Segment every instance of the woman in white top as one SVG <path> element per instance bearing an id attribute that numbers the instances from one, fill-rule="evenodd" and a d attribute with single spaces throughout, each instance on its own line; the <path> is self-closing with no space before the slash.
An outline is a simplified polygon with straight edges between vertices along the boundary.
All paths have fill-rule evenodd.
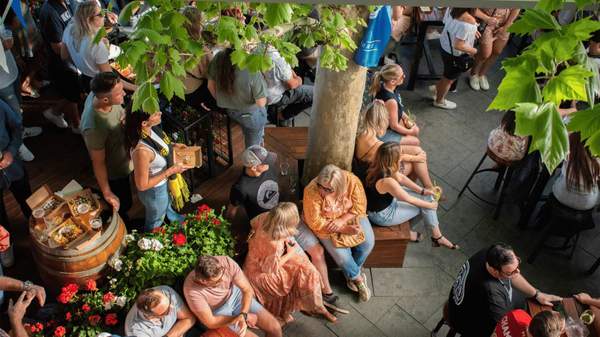
<path id="1" fill-rule="evenodd" d="M 555 198 L 562 204 L 573 209 L 580 210 L 590 210 L 600 203 L 600 193 L 599 189 L 600 177 L 600 164 L 598 158 L 594 158 L 587 147 L 581 141 L 579 133 L 572 133 L 569 137 L 569 154 L 567 159 L 563 164 L 559 177 L 555 182 L 552 188 L 552 192 Z"/>
<path id="2" fill-rule="evenodd" d="M 187 168 L 177 164 L 167 168 L 167 157 L 170 151 L 168 141 L 159 126 L 161 122 L 161 112 L 157 112 L 150 115 L 141 111 L 126 111 L 125 128 L 127 143 L 134 166 L 134 179 L 139 198 L 145 208 L 145 219 L 144 230 L 148 231 L 161 226 L 165 216 L 171 221 L 183 221 L 184 217 L 172 210 L 168 189 L 167 179 L 172 175 L 184 172 Z M 172 144 L 176 147 L 182 144 Z"/>
<path id="3" fill-rule="evenodd" d="M 447 14 L 444 20 L 445 25 L 442 33 L 440 37 L 441 52 L 444 65 L 444 71 L 442 77 L 435 86 L 429 88 L 435 93 L 434 97 L 433 106 L 445 109 L 455 109 L 457 104 L 445 98 L 451 86 L 460 76 L 466 69 L 461 69 L 456 67 L 454 60 L 466 54 L 472 57 L 477 53 L 477 49 L 473 47 L 476 39 L 480 37 L 477 28 L 477 23 L 476 19 L 472 14 L 474 9 L 468 8 L 452 8 Z"/>
<path id="4" fill-rule="evenodd" d="M 100 42 L 96 44 L 93 43 L 94 38 L 99 30 L 103 27 L 105 20 L 105 15 L 103 11 L 96 0 L 89 0 L 79 4 L 74 17 L 66 28 L 63 34 L 61 49 L 61 57 L 65 60 L 69 60 L 82 73 L 83 77 L 84 90 L 89 92 L 89 83 L 94 76 L 100 72 L 112 72 L 113 70 L 109 64 L 110 50 L 110 44 L 106 38 L 102 38 Z M 123 81 L 123 88 L 129 91 L 134 91 L 136 86 L 126 81 Z"/>

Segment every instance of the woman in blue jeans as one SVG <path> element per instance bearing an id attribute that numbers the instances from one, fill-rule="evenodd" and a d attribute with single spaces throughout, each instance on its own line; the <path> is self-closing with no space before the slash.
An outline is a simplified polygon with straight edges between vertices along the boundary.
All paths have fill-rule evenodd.
<path id="1" fill-rule="evenodd" d="M 264 136 L 264 127 L 267 122 L 267 112 L 266 108 L 267 98 L 267 85 L 261 72 L 250 73 L 247 69 L 242 70 L 232 64 L 231 57 L 233 50 L 230 48 L 226 48 L 215 56 L 209 65 L 207 74 L 209 79 L 207 85 L 211 94 L 215 99 L 219 107 L 227 110 L 229 117 L 241 125 L 244 136 L 245 147 L 247 148 L 253 145 L 262 145 Z"/>
<path id="2" fill-rule="evenodd" d="M 330 164 L 325 166 L 316 178 L 311 181 L 304 191 L 303 202 L 303 216 L 306 224 L 320 240 L 322 244 L 343 272 L 347 280 L 347 286 L 352 290 L 359 293 L 360 301 L 368 301 L 372 295 L 367 283 L 366 273 L 362 273 L 361 268 L 374 246 L 374 235 L 366 213 L 366 199 L 364 189 L 359 179 L 353 174 Z M 334 241 L 340 234 L 354 236 L 364 233 L 364 241 L 357 245 L 353 246 L 335 245 Z"/>
<path id="3" fill-rule="evenodd" d="M 410 221 L 412 229 L 422 218 L 425 225 L 431 232 L 431 240 L 433 248 L 442 246 L 452 249 L 460 248 L 444 237 L 439 228 L 439 223 L 436 210 L 439 204 L 433 198 L 434 192 L 420 186 L 399 172 L 400 158 L 400 145 L 396 142 L 386 142 L 380 146 L 376 153 L 375 157 L 368 170 L 365 189 L 367 200 L 368 218 L 375 224 L 381 226 L 397 225 L 406 221 Z M 421 241 L 421 234 L 411 230 L 411 241 L 416 242 Z"/>
<path id="4" fill-rule="evenodd" d="M 180 165 L 174 165 L 167 168 L 167 158 L 171 150 L 170 141 L 159 127 L 161 120 L 161 111 L 157 112 L 150 115 L 141 111 L 133 112 L 127 109 L 125 124 L 127 143 L 134 166 L 134 179 L 139 198 L 145 208 L 145 218 L 144 231 L 150 231 L 162 225 L 165 215 L 171 222 L 176 221 L 183 222 L 184 216 L 175 212 L 171 206 L 171 199 L 169 194 L 167 180 L 170 176 L 184 172 L 187 168 Z M 172 146 L 181 146 L 179 143 Z"/>

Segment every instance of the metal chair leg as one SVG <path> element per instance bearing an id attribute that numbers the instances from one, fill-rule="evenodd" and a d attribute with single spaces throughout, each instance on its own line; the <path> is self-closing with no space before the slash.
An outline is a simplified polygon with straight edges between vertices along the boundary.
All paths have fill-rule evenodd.
<path id="1" fill-rule="evenodd" d="M 592 275 L 600 266 L 600 259 L 599 257 L 587 272 L 588 275 Z"/>
<path id="2" fill-rule="evenodd" d="M 493 219 L 496 220 L 499 216 L 500 211 L 503 205 L 504 200 L 506 196 L 506 191 L 510 183 L 513 172 L 514 171 L 512 167 L 511 167 L 507 169 L 506 173 L 498 201 L 497 202 L 495 210 L 493 215 Z"/>
<path id="3" fill-rule="evenodd" d="M 478 164 L 471 174 L 464 186 L 462 188 L 458 195 L 458 197 L 459 199 L 470 183 L 473 178 L 478 172 L 479 168 L 480 168 L 484 161 L 487 156 L 487 152 L 486 151 Z"/>
<path id="4" fill-rule="evenodd" d="M 435 328 L 431 331 L 431 337 L 437 337 L 437 332 L 441 329 L 445 322 L 444 318 L 442 318 L 437 324 Z"/>
<path id="5" fill-rule="evenodd" d="M 505 179 L 505 177 L 507 173 L 507 168 L 505 167 L 503 167 L 499 169 L 497 178 L 494 185 L 494 190 L 496 190 L 497 191 L 500 187 L 502 183 Z"/>

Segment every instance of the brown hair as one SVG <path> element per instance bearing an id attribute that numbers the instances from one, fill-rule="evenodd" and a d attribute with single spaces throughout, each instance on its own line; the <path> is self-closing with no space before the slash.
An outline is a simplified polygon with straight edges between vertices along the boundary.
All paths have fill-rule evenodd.
<path id="1" fill-rule="evenodd" d="M 234 91 L 235 73 L 236 69 L 231 61 L 231 55 L 234 50 L 230 48 L 226 48 L 215 56 L 216 67 L 217 71 L 215 80 L 218 88 L 226 94 L 229 95 L 233 95 Z"/>
<path id="2" fill-rule="evenodd" d="M 195 269 L 194 268 L 195 274 L 195 278 L 198 279 L 204 280 L 213 278 L 219 275 L 223 269 L 223 266 L 221 266 L 216 258 L 212 256 L 200 256 L 197 261 Z"/>
<path id="3" fill-rule="evenodd" d="M 452 18 L 457 19 L 463 14 L 466 12 L 467 12 L 472 15 L 473 15 L 474 9 L 472 8 L 467 8 L 453 7 L 451 10 L 450 15 Z"/>
<path id="4" fill-rule="evenodd" d="M 516 117 L 515 112 L 514 110 L 510 110 L 506 112 L 501 121 L 501 125 L 503 130 L 510 135 L 514 136 L 515 128 L 515 121 Z"/>
<path id="5" fill-rule="evenodd" d="M 589 150 L 581 141 L 580 132 L 574 132 L 569 137 L 569 144 L 570 150 L 567 163 L 566 178 L 566 182 L 567 190 L 572 191 L 578 191 L 589 192 L 598 184 L 600 177 L 600 165 L 597 160 L 597 159 L 592 156 Z"/>
<path id="6" fill-rule="evenodd" d="M 153 314 L 152 309 L 156 307 L 160 303 L 161 299 L 157 290 L 153 288 L 149 288 L 142 291 L 139 295 L 136 301 L 137 309 L 146 314 Z"/>
<path id="7" fill-rule="evenodd" d="M 262 230 L 270 236 L 274 240 L 280 240 L 295 235 L 297 231 L 296 228 L 300 220 L 300 219 L 297 207 L 293 202 L 282 202 L 270 210 L 262 227 Z"/>
<path id="8" fill-rule="evenodd" d="M 532 319 L 528 328 L 529 333 L 534 337 L 559 337 L 564 327 L 564 318 L 559 312 L 553 311 L 542 311 L 535 315 Z"/>
<path id="9" fill-rule="evenodd" d="M 371 85 L 369 89 L 369 95 L 374 96 L 381 90 L 382 82 L 387 82 L 398 78 L 403 71 L 400 65 L 396 64 L 387 64 L 382 67 L 376 72 Z"/>
<path id="10" fill-rule="evenodd" d="M 367 173 L 366 182 L 367 186 L 374 186 L 379 179 L 392 176 L 399 168 L 401 148 L 398 142 L 384 142 L 378 149 L 374 159 L 370 164 Z"/>
<path id="11" fill-rule="evenodd" d="M 188 33 L 190 37 L 195 40 L 200 40 L 203 29 L 202 24 L 203 19 L 203 15 L 201 11 L 197 7 L 191 6 L 187 6 L 183 8 L 182 14 L 189 20 L 183 24 Z"/>

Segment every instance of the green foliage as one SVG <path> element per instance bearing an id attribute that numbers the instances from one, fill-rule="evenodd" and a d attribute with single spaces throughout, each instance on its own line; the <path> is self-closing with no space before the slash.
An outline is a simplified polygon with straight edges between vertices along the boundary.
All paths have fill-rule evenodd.
<path id="1" fill-rule="evenodd" d="M 594 106 L 594 95 L 599 92 L 600 86 L 598 67 L 590 61 L 583 46 L 583 42 L 589 39 L 592 33 L 600 29 L 600 23 L 590 17 L 584 17 L 564 26 L 560 26 L 551 12 L 563 7 L 564 0 L 542 0 L 537 3 L 535 8 L 526 10 L 508 31 L 521 35 L 531 34 L 536 31 L 545 30 L 520 55 L 506 60 L 502 64 L 506 74 L 499 87 L 498 94 L 487 109 L 508 110 L 514 109 L 517 114 L 517 133 L 524 136 L 532 136 L 531 151 L 539 150 L 544 162 L 551 172 L 565 157 L 568 150 L 567 128 L 562 121 L 557 110 L 561 103 L 571 100 L 587 102 L 589 106 Z M 569 130 L 582 132 L 583 138 L 588 139 L 587 144 L 595 155 L 600 155 L 600 147 L 598 143 L 600 135 L 583 128 L 598 121 L 594 114 L 597 108 L 575 113 L 573 120 L 575 123 L 569 126 Z M 598 0 L 577 1 L 579 9 L 591 4 L 598 4 Z"/>
<path id="2" fill-rule="evenodd" d="M 592 153 L 600 153 L 600 105 L 596 104 L 594 107 L 584 110 L 576 112 L 568 125 L 568 131 L 580 131 L 582 139 L 586 139 L 585 143 L 589 148 Z"/>
<path id="3" fill-rule="evenodd" d="M 121 45 L 123 52 L 116 61 L 123 67 L 131 65 L 136 75 L 135 82 L 138 88 L 133 96 L 133 109 L 152 113 L 158 110 L 158 96 L 159 92 L 169 100 L 174 96 L 183 97 L 183 81 L 187 72 L 196 67 L 209 46 L 214 42 L 222 46 L 229 46 L 233 48 L 232 62 L 238 67 L 252 72 L 267 71 L 272 67 L 271 56 L 264 52 L 264 46 L 276 49 L 287 62 L 293 66 L 298 64 L 296 55 L 301 49 L 323 44 L 327 50 L 319 66 L 336 70 L 345 70 L 348 59 L 342 53 L 347 50 L 352 51 L 357 47 L 350 35 L 360 26 L 365 24 L 364 20 L 356 15 L 350 6 L 318 5 L 321 20 L 317 21 L 307 17 L 313 8 L 311 4 L 279 3 L 249 3 L 235 2 L 231 3 L 199 1 L 196 6 L 204 15 L 202 22 L 191 23 L 201 25 L 206 32 L 200 40 L 191 39 L 185 27 L 189 22 L 181 12 L 185 2 L 181 0 L 152 0 L 145 2 L 154 7 L 139 18 L 136 28 L 129 40 Z M 134 0 L 122 9 L 119 19 L 120 23 L 128 23 L 140 8 L 142 1 Z M 252 14 L 250 21 L 247 25 L 239 17 L 242 13 L 246 15 Z M 96 36 L 99 42 L 106 32 L 102 32 Z M 158 91 L 152 85 L 156 83 L 161 83 Z M 209 42 L 203 39 L 212 36 Z M 223 15 L 231 12 L 233 16 Z"/>

